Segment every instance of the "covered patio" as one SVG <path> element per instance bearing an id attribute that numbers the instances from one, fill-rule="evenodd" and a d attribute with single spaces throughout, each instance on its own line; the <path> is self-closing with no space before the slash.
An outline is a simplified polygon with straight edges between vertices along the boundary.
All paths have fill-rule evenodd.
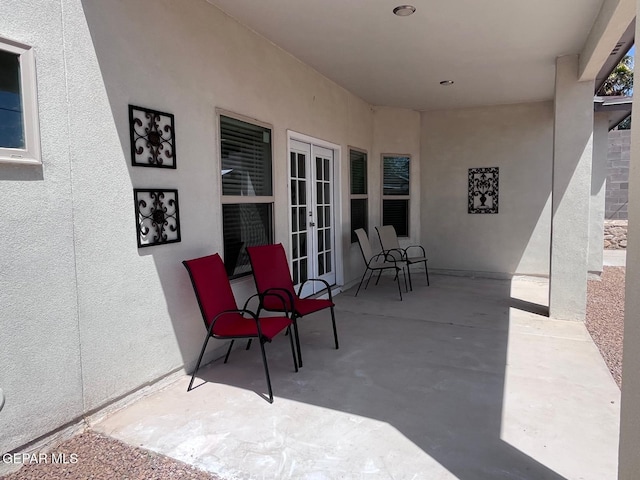
<path id="1" fill-rule="evenodd" d="M 304 318 L 300 323 L 305 365 L 297 374 L 292 369 L 288 340 L 282 335 L 267 347 L 275 398 L 272 406 L 259 396 L 266 390 L 259 351 L 236 349 L 225 366 L 220 359 L 199 372 L 200 386 L 187 394 L 188 376 L 179 376 L 174 383 L 93 424 L 92 428 L 131 444 L 159 452 L 227 478 L 414 478 L 475 480 L 482 479 L 601 479 L 617 477 L 617 465 L 620 393 L 582 322 L 555 321 L 547 317 L 548 280 L 520 275 L 510 280 L 433 275 L 430 288 L 418 280 L 401 303 L 390 277 L 356 296 L 353 288 L 336 297 L 341 349 L 333 350 L 330 323 L 323 318 Z"/>

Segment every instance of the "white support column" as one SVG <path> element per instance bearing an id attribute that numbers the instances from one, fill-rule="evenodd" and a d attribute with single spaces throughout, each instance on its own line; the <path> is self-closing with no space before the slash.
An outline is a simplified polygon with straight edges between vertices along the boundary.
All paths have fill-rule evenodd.
<path id="1" fill-rule="evenodd" d="M 549 305 L 551 318 L 570 320 L 584 320 L 586 308 L 587 266 L 589 239 L 589 205 L 590 201 L 593 121 L 593 81 L 578 82 L 578 55 L 559 57 L 556 62 L 553 177 L 552 186 L 552 220 Z"/>
<path id="2" fill-rule="evenodd" d="M 626 272 L 625 316 L 624 323 L 624 343 L 622 381 L 621 426 L 619 452 L 619 480 L 637 480 L 640 470 L 640 293 L 640 163 L 640 98 L 635 94 L 633 102 L 630 173 L 629 174 L 628 238 Z M 640 38 L 640 22 L 636 22 L 636 38 Z M 637 12 L 640 12 L 640 0 L 637 0 Z M 635 61 L 640 60 L 636 50 Z"/>
<path id="3" fill-rule="evenodd" d="M 589 239 L 588 272 L 598 273 L 602 272 L 603 266 L 604 231 L 605 203 L 608 145 L 609 114 L 605 112 L 594 113 L 593 142 L 593 152 L 591 182 L 591 189 Z"/>

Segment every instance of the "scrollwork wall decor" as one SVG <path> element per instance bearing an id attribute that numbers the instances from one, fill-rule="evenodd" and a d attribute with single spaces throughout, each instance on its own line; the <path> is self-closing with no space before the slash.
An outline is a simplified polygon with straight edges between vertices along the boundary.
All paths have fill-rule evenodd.
<path id="1" fill-rule="evenodd" d="M 468 171 L 468 213 L 498 213 L 499 197 L 499 167 L 484 167 L 482 168 L 470 168 Z"/>
<path id="2" fill-rule="evenodd" d="M 176 169 L 174 115 L 136 106 L 129 105 L 130 136 L 131 146 L 131 158 L 133 166 L 141 166 Z"/>
<path id="3" fill-rule="evenodd" d="M 178 190 L 134 189 L 135 210 L 138 248 L 181 241 L 178 202 Z"/>

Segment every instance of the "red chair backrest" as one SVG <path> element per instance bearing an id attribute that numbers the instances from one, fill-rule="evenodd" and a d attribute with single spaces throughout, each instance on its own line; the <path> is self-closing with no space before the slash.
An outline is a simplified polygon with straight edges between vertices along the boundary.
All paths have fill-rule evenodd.
<path id="1" fill-rule="evenodd" d="M 249 256 L 258 292 L 263 292 L 268 289 L 273 288 L 281 288 L 290 291 L 295 297 L 294 286 L 292 281 L 288 263 L 284 249 L 282 244 L 273 244 L 269 245 L 246 247 Z"/>
<path id="2" fill-rule="evenodd" d="M 217 254 L 212 255 L 185 261 L 183 263 L 189 273 L 205 324 L 208 328 L 214 317 L 221 312 L 227 310 L 233 310 L 237 308 L 236 303 L 223 262 L 220 256 Z"/>

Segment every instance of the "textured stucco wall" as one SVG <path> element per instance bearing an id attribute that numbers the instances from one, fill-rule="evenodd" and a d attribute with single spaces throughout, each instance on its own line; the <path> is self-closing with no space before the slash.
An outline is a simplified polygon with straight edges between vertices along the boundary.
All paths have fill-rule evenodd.
<path id="1" fill-rule="evenodd" d="M 79 342 L 72 217 L 71 167 L 69 157 L 66 96 L 62 32 L 60 28 L 62 11 L 59 2 L 11 1 L 0 4 L 0 35 L 33 46 L 36 60 L 42 155 L 43 164 L 39 166 L 0 164 L 0 334 L 0 385 L 6 400 L 0 414 L 0 454 L 22 444 L 71 420 L 83 411 L 80 372 Z"/>
<path id="2" fill-rule="evenodd" d="M 550 102 L 422 113 L 421 130 L 421 179 L 422 193 L 421 210 L 422 222 L 421 239 L 428 247 L 430 266 L 440 269 L 503 273 L 548 274 L 549 262 L 551 170 L 553 133 L 553 107 Z M 475 167 L 499 167 L 499 214 L 467 214 L 468 169 Z"/>
<path id="3" fill-rule="evenodd" d="M 11 15 L 0 15 L 0 32 L 36 47 L 44 167 L 0 166 L 2 266 L 0 270 L 3 333 L 0 337 L 0 386 L 7 400 L 0 414 L 0 451 L 15 448 L 172 371 L 194 362 L 203 337 L 201 318 L 181 260 L 222 250 L 217 107 L 272 124 L 273 130 L 276 240 L 288 244 L 287 128 L 341 145 L 342 150 L 340 199 L 343 249 L 349 253 L 348 144 L 372 151 L 373 113 L 369 105 L 202 0 L 180 3 L 167 0 L 120 1 L 78 0 L 45 1 L 10 2 Z M 130 167 L 128 109 L 130 103 L 173 113 L 176 119 L 177 170 Z M 182 243 L 137 250 L 131 189 L 135 187 L 162 187 L 179 189 Z M 233 285 L 240 302 L 254 290 L 251 278 Z M 346 260 L 345 280 L 359 275 Z"/>

